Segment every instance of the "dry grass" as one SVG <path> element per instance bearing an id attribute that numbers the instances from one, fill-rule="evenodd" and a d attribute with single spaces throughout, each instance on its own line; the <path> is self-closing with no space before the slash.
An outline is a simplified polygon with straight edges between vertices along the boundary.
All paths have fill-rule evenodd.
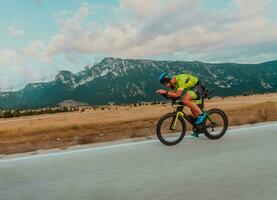
<path id="1" fill-rule="evenodd" d="M 77 112 L 73 113 L 62 113 L 49 115 L 33 116 L 10 119 L 4 119 L 0 120 L 0 154 L 8 154 L 21 152 L 34 151 L 39 149 L 62 148 L 73 145 L 111 141 L 125 138 L 146 137 L 155 134 L 155 125 L 159 118 L 165 113 L 173 110 L 171 106 L 151 105 L 153 106 L 141 106 L 132 108 L 126 107 L 117 109 L 111 106 L 110 110 L 87 110 L 81 113 Z M 277 120 L 277 94 L 268 94 L 264 95 L 258 95 L 247 97 L 231 97 L 223 99 L 219 98 L 212 99 L 207 102 L 207 108 L 222 108 L 227 114 L 229 119 L 230 125 L 235 125 L 248 124 L 266 121 Z"/>

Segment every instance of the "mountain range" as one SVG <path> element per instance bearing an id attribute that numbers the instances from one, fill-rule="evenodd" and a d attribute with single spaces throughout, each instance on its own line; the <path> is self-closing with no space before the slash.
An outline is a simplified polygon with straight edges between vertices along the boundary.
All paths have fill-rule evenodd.
<path id="1" fill-rule="evenodd" d="M 101 62 L 85 69 L 85 70 L 75 74 L 69 71 L 60 71 L 56 76 L 54 80 L 49 82 L 33 83 L 26 85 L 23 89 L 13 92 L 0 92 L 0 109 L 25 109 L 54 106 L 63 101 L 70 100 L 87 103 L 91 105 L 105 104 L 110 102 L 121 103 L 130 103 L 142 101 L 155 101 L 162 99 L 155 94 L 155 90 L 162 88 L 158 80 L 160 73 L 166 71 L 173 74 L 190 73 L 199 77 L 206 87 L 215 89 L 214 96 L 226 96 L 257 93 L 273 92 L 277 92 L 277 61 L 273 61 L 257 64 L 215 63 L 211 63 L 180 61 L 161 61 L 137 59 L 104 58 Z"/>

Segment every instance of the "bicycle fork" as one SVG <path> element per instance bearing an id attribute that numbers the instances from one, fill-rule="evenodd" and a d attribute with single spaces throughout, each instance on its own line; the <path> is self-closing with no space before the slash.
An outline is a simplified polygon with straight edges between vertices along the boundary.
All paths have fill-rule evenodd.
<path id="1" fill-rule="evenodd" d="M 172 131 L 176 129 L 176 126 L 179 116 L 183 117 L 185 115 L 181 112 L 177 112 L 175 117 L 173 118 L 170 126 L 170 130 L 172 130 Z"/>

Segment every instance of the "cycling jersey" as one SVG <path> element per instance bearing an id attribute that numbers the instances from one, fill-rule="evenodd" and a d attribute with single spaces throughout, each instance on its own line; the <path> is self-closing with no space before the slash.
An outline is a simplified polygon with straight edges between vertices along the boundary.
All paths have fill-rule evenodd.
<path id="1" fill-rule="evenodd" d="M 182 74 L 174 76 L 176 80 L 176 84 L 174 86 L 175 89 L 178 90 L 186 90 L 191 89 L 198 83 L 199 79 L 197 77 L 190 74 Z"/>

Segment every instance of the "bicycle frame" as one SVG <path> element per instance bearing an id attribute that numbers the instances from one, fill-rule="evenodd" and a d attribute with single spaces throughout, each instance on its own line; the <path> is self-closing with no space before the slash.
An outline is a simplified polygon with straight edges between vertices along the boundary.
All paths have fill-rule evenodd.
<path id="1" fill-rule="evenodd" d="M 194 122 L 185 114 L 183 110 L 185 106 L 183 105 L 176 105 L 177 107 L 175 113 L 176 113 L 176 117 L 172 120 L 170 127 L 170 130 L 175 130 L 178 118 L 181 117 L 184 121 L 188 121 L 193 127 L 195 126 Z M 212 126 L 217 124 L 211 119 L 209 115 L 207 117 L 210 121 Z M 202 109 L 200 110 L 204 111 L 206 110 Z"/>
<path id="2" fill-rule="evenodd" d="M 172 121 L 171 125 L 170 126 L 170 130 L 175 130 L 178 118 L 180 117 L 184 120 L 188 121 L 193 127 L 194 125 L 194 124 L 191 120 L 183 111 L 184 105 L 177 105 L 176 112 L 175 110 L 176 116 Z"/>
<path id="3" fill-rule="evenodd" d="M 199 124 L 195 124 L 197 120 L 196 118 L 186 112 L 185 105 L 180 98 L 171 98 L 164 96 L 171 100 L 171 104 L 175 112 L 167 113 L 161 117 L 157 125 L 156 130 L 157 135 L 160 141 L 164 144 L 169 146 L 178 144 L 184 137 L 186 133 L 187 129 L 186 123 L 192 124 L 192 132 L 197 138 L 200 134 L 204 134 L 207 138 L 215 140 L 221 138 L 225 134 L 228 127 L 228 119 L 226 114 L 222 110 L 215 108 L 210 109 L 206 111 L 204 104 L 205 103 L 204 99 L 208 98 L 208 95 L 212 92 L 205 91 L 200 98 L 193 102 L 200 108 L 202 112 L 205 112 L 206 117 L 203 122 Z M 167 140 L 168 137 L 174 140 Z M 172 133 L 174 135 L 168 135 Z M 201 101 L 199 104 L 199 99 Z"/>
<path id="4" fill-rule="evenodd" d="M 185 120 L 189 122 L 193 127 L 195 126 L 193 121 L 185 114 L 183 110 L 185 106 L 186 105 L 181 104 L 181 102 L 176 102 L 176 100 L 172 100 L 172 106 L 176 105 L 176 112 L 175 110 L 176 115 L 175 119 L 173 119 L 171 124 L 170 126 L 170 130 L 174 130 L 176 127 L 177 121 L 180 116 L 185 122 Z M 210 90 L 212 91 L 205 91 L 200 99 L 201 103 L 199 106 L 202 111 L 202 112 L 206 112 L 205 108 L 204 107 L 204 99 L 209 97 L 208 96 L 215 90 Z M 211 123 L 211 127 L 212 126 L 217 124 L 211 119 L 209 115 L 207 117 Z"/>

